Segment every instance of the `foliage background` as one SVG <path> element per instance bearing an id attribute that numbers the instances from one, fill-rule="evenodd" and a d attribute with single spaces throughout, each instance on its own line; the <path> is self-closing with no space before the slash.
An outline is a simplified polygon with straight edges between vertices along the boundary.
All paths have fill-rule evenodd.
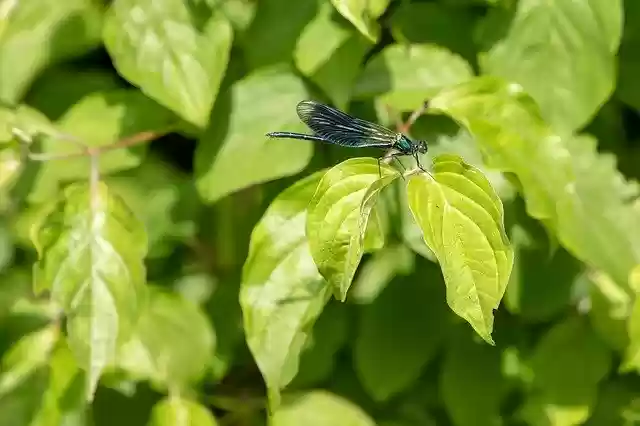
<path id="1" fill-rule="evenodd" d="M 640 306 L 635 297 L 640 277 L 640 209 L 635 179 L 640 177 L 640 84 L 640 3 L 633 0 L 433 0 L 117 0 L 102 3 L 89 0 L 0 0 L 0 261 L 0 425 L 263 425 L 267 417 L 267 378 L 270 397 L 285 387 L 281 405 L 274 405 L 270 423 L 275 426 L 547 425 L 630 425 L 640 423 Z M 295 182 L 353 156 L 380 155 L 318 144 L 264 139 L 266 131 L 302 130 L 294 106 L 304 98 L 319 99 L 364 118 L 400 128 L 425 99 L 433 99 L 432 109 L 409 127 L 410 134 L 431 143 L 425 163 L 438 153 L 456 153 L 485 172 L 505 205 L 505 227 L 515 252 L 514 270 L 494 321 L 493 346 L 486 344 L 446 304 L 443 276 L 409 211 L 400 179 L 377 200 L 386 239 L 363 257 L 345 304 L 332 298 L 325 307 L 291 304 L 264 321 L 274 329 L 257 355 L 246 344 L 257 335 L 240 308 L 241 290 L 270 268 L 279 246 L 305 241 L 305 233 L 278 223 L 278 216 L 304 209 L 310 185 L 293 187 L 288 205 L 271 203 Z M 279 290 L 317 283 L 317 272 L 297 257 L 271 278 Z M 87 211 L 96 199 L 106 208 L 98 231 Z M 262 235 L 269 250 L 249 254 L 249 243 Z M 256 226 L 270 204 L 277 215 Z M 135 325 L 127 323 L 137 308 L 143 313 Z M 119 349 L 115 359 L 107 357 L 110 344 Z M 77 228 L 65 228 L 68 218 L 76 218 Z M 519 86 L 533 98 L 513 95 Z M 276 298 L 262 293 L 253 303 Z M 79 148 L 70 135 L 91 147 Z"/>

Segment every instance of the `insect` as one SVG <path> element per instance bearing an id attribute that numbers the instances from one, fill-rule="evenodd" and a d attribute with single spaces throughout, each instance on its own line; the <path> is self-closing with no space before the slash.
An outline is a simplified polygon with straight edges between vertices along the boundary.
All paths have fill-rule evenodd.
<path id="1" fill-rule="evenodd" d="M 426 172 L 420 162 L 418 155 L 426 153 L 428 148 L 427 143 L 419 140 L 413 141 L 403 134 L 374 123 L 354 117 L 327 105 L 309 100 L 303 100 L 297 106 L 297 113 L 301 120 L 313 131 L 312 135 L 292 132 L 271 132 L 266 135 L 275 138 L 285 138 L 324 142 L 349 147 L 374 147 L 395 150 L 377 159 L 380 174 L 380 161 L 387 159 L 395 159 L 401 167 L 405 169 L 397 157 L 402 156 L 412 156 L 421 170 Z"/>

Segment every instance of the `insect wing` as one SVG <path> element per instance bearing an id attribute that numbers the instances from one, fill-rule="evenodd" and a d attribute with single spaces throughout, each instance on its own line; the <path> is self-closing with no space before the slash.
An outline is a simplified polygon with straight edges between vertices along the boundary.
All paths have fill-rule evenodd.
<path id="1" fill-rule="evenodd" d="M 398 138 L 398 134 L 384 127 L 349 115 L 329 106 L 312 101 L 301 101 L 297 107 L 297 112 L 301 120 L 317 135 L 335 144 L 352 147 L 391 147 Z"/>

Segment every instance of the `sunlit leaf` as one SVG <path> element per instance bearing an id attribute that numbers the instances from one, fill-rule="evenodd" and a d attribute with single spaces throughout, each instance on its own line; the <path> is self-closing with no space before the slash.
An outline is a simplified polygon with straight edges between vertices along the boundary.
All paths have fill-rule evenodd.
<path id="1" fill-rule="evenodd" d="M 484 73 L 500 77 L 521 84 L 540 106 L 543 115 L 557 130 L 571 132 L 586 124 L 612 93 L 615 86 L 616 56 L 622 30 L 622 0 L 564 0 L 553 2 L 540 2 L 536 0 L 522 0 L 517 3 L 517 9 L 513 18 L 504 15 L 504 20 L 513 19 L 509 25 L 508 32 L 479 58 Z M 501 25 L 491 21 L 491 27 L 500 29 Z"/>
<path id="2" fill-rule="evenodd" d="M 356 372 L 366 390 L 377 402 L 384 402 L 411 386 L 420 376 L 424 368 L 435 356 L 446 336 L 449 311 L 444 300 L 443 284 L 437 266 L 430 264 L 416 274 L 394 280 L 386 288 L 370 305 L 363 306 L 359 323 L 358 333 L 353 346 L 353 355 Z"/>
<path id="3" fill-rule="evenodd" d="M 14 103 L 20 100 L 37 74 L 50 64 L 83 54 L 100 44 L 101 10 L 97 3 L 91 0 L 72 0 L 61 2 L 54 0 L 32 0 L 28 1 L 6 0 L 0 4 L 0 78 L 0 100 L 9 103 Z"/>
<path id="4" fill-rule="evenodd" d="M 102 370 L 115 354 L 117 340 L 130 332 L 144 298 L 145 270 L 143 260 L 147 249 L 144 229 L 125 204 L 102 183 L 97 183 L 92 187 L 85 183 L 70 185 L 58 200 L 49 206 L 45 217 L 32 229 L 32 239 L 40 258 L 34 269 L 36 292 L 50 291 L 52 300 L 60 304 L 67 316 L 67 329 L 70 346 L 83 369 L 87 371 L 87 396 L 91 400 Z"/>
<path id="5" fill-rule="evenodd" d="M 325 391 L 314 391 L 300 395 L 293 395 L 283 402 L 282 406 L 275 412 L 270 422 L 271 426 L 323 426 L 327 425 L 338 426 L 375 426 L 375 422 L 360 408 L 348 400 Z"/>
<path id="6" fill-rule="evenodd" d="M 492 167 L 515 174 L 519 180 L 526 203 L 528 214 L 549 224 L 555 232 L 561 244 L 577 258 L 607 273 L 619 285 L 626 287 L 630 269 L 640 262 L 640 218 L 632 209 L 628 201 L 632 189 L 616 169 L 613 156 L 597 153 L 594 140 L 585 136 L 565 138 L 556 135 L 542 120 L 531 98 L 524 94 L 520 86 L 485 77 L 443 92 L 429 104 L 434 110 L 448 114 L 469 129 Z"/>
<path id="7" fill-rule="evenodd" d="M 452 310 L 467 321 L 483 339 L 492 344 L 493 310 L 497 309 L 506 288 L 513 264 L 513 251 L 504 230 L 504 215 L 502 203 L 486 178 L 478 169 L 466 163 L 457 155 L 441 155 L 434 159 L 434 171 L 431 175 L 423 174 L 411 178 L 407 190 L 410 208 L 423 233 L 427 244 L 435 254 L 443 271 L 447 288 L 447 301 Z"/>
<path id="8" fill-rule="evenodd" d="M 112 4 L 105 20 L 104 35 L 105 45 L 119 73 L 149 96 L 198 127 L 206 127 L 210 112 L 226 69 L 232 41 L 231 25 L 222 14 L 214 14 L 206 23 L 200 32 L 196 26 L 187 4 L 180 0 L 116 0 Z"/>
<path id="9" fill-rule="evenodd" d="M 466 330 L 457 330 L 451 341 L 443 362 L 440 378 L 440 390 L 444 404 L 455 426 L 472 426 L 480 424 L 492 425 L 499 424 L 500 416 L 500 406 L 506 391 L 506 379 L 501 375 L 500 352 L 494 348 L 474 341 Z"/>
<path id="10" fill-rule="evenodd" d="M 367 64 L 354 88 L 354 97 L 359 99 L 376 97 L 380 97 L 380 101 L 400 111 L 409 111 L 417 109 L 428 99 L 434 96 L 443 88 L 467 81 L 473 77 L 473 71 L 469 65 L 464 59 L 442 47 L 432 44 L 424 44 L 402 45 L 395 44 L 387 47 L 371 59 Z"/>
<path id="11" fill-rule="evenodd" d="M 58 127 L 63 133 L 72 135 L 83 144 L 94 147 L 112 144 L 121 139 L 135 135 L 140 132 L 167 132 L 170 126 L 177 122 L 177 118 L 170 112 L 136 90 L 121 89 L 109 91 L 92 93 L 71 107 L 59 120 Z M 30 196 L 30 201 L 42 201 L 52 196 L 58 190 L 58 182 L 89 177 L 90 158 L 83 157 L 46 162 L 39 175 L 33 192 Z M 143 159 L 148 147 L 144 144 L 136 147 L 116 149 L 99 156 L 100 173 L 107 174 L 138 166 Z M 48 155 L 58 155 L 79 152 L 80 146 L 76 143 L 50 138 L 43 141 L 42 152 Z"/>
<path id="12" fill-rule="evenodd" d="M 24 337 L 14 344 L 11 348 L 2 358 L 0 366 L 0 396 L 5 395 L 26 380 L 34 371 L 43 366 L 47 365 L 52 351 L 60 335 L 60 331 L 58 325 L 50 325 L 42 329 L 29 334 Z"/>
<path id="13" fill-rule="evenodd" d="M 208 202 L 214 202 L 229 194 L 252 185 L 297 173 L 307 165 L 313 153 L 313 146 L 311 142 L 295 140 L 282 140 L 267 138 L 265 134 L 271 131 L 303 130 L 304 126 L 300 121 L 296 113 L 296 104 L 305 97 L 305 90 L 301 81 L 291 73 L 272 69 L 249 75 L 233 85 L 230 90 L 231 102 L 218 103 L 212 116 L 212 124 L 199 142 L 195 157 L 196 183 L 201 196 Z M 228 121 L 227 125 L 220 125 Z"/>
<path id="14" fill-rule="evenodd" d="M 521 416 L 530 424 L 548 424 L 561 426 L 580 425 L 587 419 L 595 403 L 599 383 L 608 373 L 611 363 L 611 354 L 604 344 L 593 333 L 583 319 L 574 317 L 557 324 L 541 339 L 532 356 L 531 363 L 533 374 L 533 390 L 521 411 Z"/>
<path id="15" fill-rule="evenodd" d="M 151 426 L 215 426 L 218 424 L 213 415 L 207 408 L 197 402 L 182 398 L 171 396 L 162 400 L 154 405 L 148 425 Z"/>
<path id="16" fill-rule="evenodd" d="M 244 265 L 240 297 L 247 343 L 267 385 L 271 407 L 278 407 L 280 398 L 279 393 L 294 377 L 298 369 L 299 357 L 312 326 L 329 298 L 329 289 L 319 273 L 311 255 L 305 233 L 306 209 L 322 176 L 321 171 L 298 182 L 283 192 L 273 201 L 252 233 L 248 256 Z"/>
<path id="17" fill-rule="evenodd" d="M 126 370 L 134 377 L 141 379 L 149 379 L 165 388 L 174 389 L 184 387 L 197 380 L 204 374 L 209 360 L 214 350 L 215 336 L 209 321 L 202 311 L 193 303 L 173 294 L 155 289 L 149 293 L 149 300 L 136 325 L 133 337 L 122 345 L 118 353 L 117 365 Z"/>
<path id="18" fill-rule="evenodd" d="M 379 0 L 372 2 L 364 0 L 330 0 L 337 11 L 354 25 L 354 27 L 372 42 L 377 42 L 380 36 L 380 28 L 378 24 L 375 20 L 380 13 L 384 12 L 384 6 L 376 10 L 375 6 L 379 6 L 383 1 Z"/>
<path id="19" fill-rule="evenodd" d="M 364 251 L 363 243 L 371 210 L 376 202 L 378 194 L 386 186 L 399 177 L 399 172 L 387 165 L 382 165 L 378 169 L 378 162 L 372 158 L 353 158 L 336 165 L 324 174 L 308 207 L 306 231 L 312 256 L 321 274 L 327 281 L 337 299 L 344 301 L 356 270 Z"/>
<path id="20" fill-rule="evenodd" d="M 12 187 L 16 180 L 19 174 L 24 168 L 20 148 L 17 144 L 0 145 L 0 201 L 3 197 L 2 194 Z"/>

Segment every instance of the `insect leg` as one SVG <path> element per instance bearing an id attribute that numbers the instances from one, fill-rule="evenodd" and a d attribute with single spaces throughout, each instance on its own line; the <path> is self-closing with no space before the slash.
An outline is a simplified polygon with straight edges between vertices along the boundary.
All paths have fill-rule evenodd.
<path id="1" fill-rule="evenodd" d="M 379 177 L 381 177 L 381 161 L 388 159 L 392 159 L 395 158 L 396 153 L 392 153 L 387 153 L 381 157 L 380 156 L 377 160 L 378 163 Z"/>
<path id="2" fill-rule="evenodd" d="M 419 169 L 420 169 L 424 172 L 428 172 L 427 171 L 421 164 L 418 155 L 418 153 L 416 153 L 413 155 L 416 161 L 416 163 Z"/>

